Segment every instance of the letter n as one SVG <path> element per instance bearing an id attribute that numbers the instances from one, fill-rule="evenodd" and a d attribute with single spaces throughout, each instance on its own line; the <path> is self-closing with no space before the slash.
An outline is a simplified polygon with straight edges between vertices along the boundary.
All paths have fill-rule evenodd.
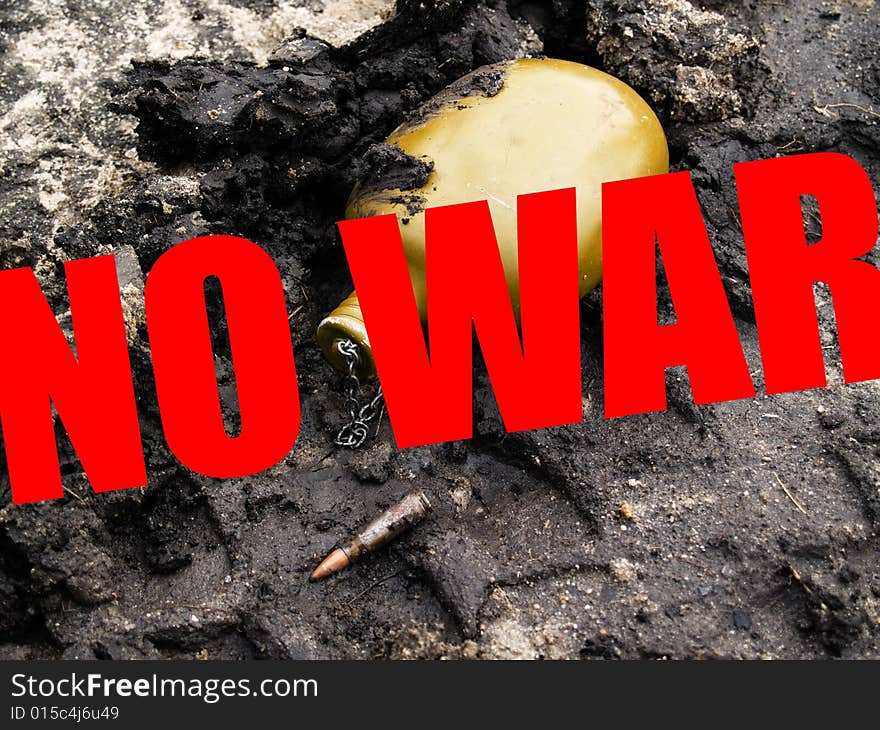
<path id="1" fill-rule="evenodd" d="M 117 276 L 112 255 L 67 262 L 65 266 L 76 353 L 72 351 L 32 271 L 24 268 L 0 272 L 0 413 L 13 498 L 16 504 L 61 498 L 63 493 L 50 400 L 53 404 L 95 492 L 142 486 L 147 484 Z"/>

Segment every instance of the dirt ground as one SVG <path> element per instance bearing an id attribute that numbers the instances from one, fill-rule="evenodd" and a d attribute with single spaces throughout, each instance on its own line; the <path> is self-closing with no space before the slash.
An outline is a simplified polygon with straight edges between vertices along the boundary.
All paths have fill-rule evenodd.
<path id="1" fill-rule="evenodd" d="M 852 155 L 880 183 L 880 61 L 876 39 L 880 11 L 872 0 L 748 2 L 668 0 L 436 1 L 330 0 L 274 3 L 261 0 L 24 0 L 0 3 L 0 267 L 33 266 L 64 327 L 70 328 L 61 266 L 64 260 L 115 252 L 119 257 L 150 487 L 93 495 L 59 426 L 67 499 L 24 507 L 11 506 L 7 472 L 0 462 L 0 658 L 92 658 L 711 658 L 880 657 L 880 389 L 877 382 L 843 386 L 830 296 L 822 286 L 815 291 L 830 385 L 825 389 L 695 409 L 683 371 L 670 372 L 668 412 L 609 421 L 602 419 L 601 311 L 597 292 L 582 302 L 584 423 L 505 436 L 482 365 L 476 364 L 475 438 L 468 442 L 397 451 L 386 419 L 377 436 L 356 453 L 332 446 L 345 415 L 342 378 L 324 362 L 313 339 L 317 321 L 349 291 L 350 281 L 335 227 L 367 152 L 419 104 L 459 76 L 486 63 L 539 53 L 591 64 L 623 78 L 653 103 L 669 136 L 673 168 L 691 170 L 757 388 L 763 386 L 731 164 L 804 151 L 832 150 Z M 303 412 L 301 435 L 289 457 L 267 474 L 223 482 L 183 471 L 164 445 L 153 388 L 140 292 L 144 273 L 173 244 L 207 232 L 243 235 L 268 249 L 281 270 L 290 308 Z M 387 550 L 322 583 L 306 582 L 317 560 L 367 519 L 417 485 L 433 499 L 435 515 Z M 235 394 L 216 291 L 209 295 L 223 401 L 229 407 Z M 806 209 L 805 224 L 817 235 L 816 212 Z"/>

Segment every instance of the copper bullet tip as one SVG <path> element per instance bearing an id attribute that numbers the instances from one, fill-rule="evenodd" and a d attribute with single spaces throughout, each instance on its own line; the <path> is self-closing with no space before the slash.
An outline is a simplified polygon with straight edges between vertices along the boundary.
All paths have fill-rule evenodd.
<path id="1" fill-rule="evenodd" d="M 317 581 L 325 578 L 332 574 L 342 570 L 350 564 L 349 558 L 342 548 L 336 548 L 319 564 L 310 577 L 310 581 Z"/>

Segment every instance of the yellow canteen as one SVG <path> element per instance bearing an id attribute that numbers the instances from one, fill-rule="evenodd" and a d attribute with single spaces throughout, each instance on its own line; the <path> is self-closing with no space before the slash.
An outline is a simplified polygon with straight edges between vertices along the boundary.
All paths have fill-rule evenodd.
<path id="1" fill-rule="evenodd" d="M 484 200 L 488 201 L 515 315 L 519 316 L 519 298 L 516 231 L 516 200 L 518 195 L 568 187 L 576 187 L 580 291 L 582 296 L 595 287 L 601 279 L 601 187 L 604 182 L 664 173 L 668 170 L 668 149 L 663 129 L 651 108 L 632 88 L 608 74 L 582 64 L 554 59 L 520 59 L 479 68 L 434 96 L 387 138 L 386 143 L 414 168 L 416 183 L 390 175 L 361 180 L 353 191 L 345 214 L 349 218 L 396 213 L 421 321 L 426 321 L 424 209 L 430 207 Z M 346 339 L 357 345 L 360 375 L 374 373 L 369 342 L 355 292 L 318 326 L 318 343 L 330 362 L 344 371 L 348 363 L 338 344 Z"/>

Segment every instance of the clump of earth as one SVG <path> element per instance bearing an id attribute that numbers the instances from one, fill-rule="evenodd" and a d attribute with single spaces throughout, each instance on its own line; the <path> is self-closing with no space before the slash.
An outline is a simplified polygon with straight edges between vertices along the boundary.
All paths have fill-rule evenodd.
<path id="1" fill-rule="evenodd" d="M 157 0 L 150 3 L 26 1 L 0 9 L 0 268 L 33 266 L 63 328 L 70 331 L 62 262 L 107 253 L 117 254 L 150 486 L 95 495 L 58 422 L 65 499 L 14 507 L 4 461 L 0 464 L 0 654 L 4 658 L 657 658 L 716 657 L 747 658 L 880 657 L 880 461 L 880 388 L 876 382 L 843 385 L 830 293 L 815 287 L 828 379 L 824 389 L 695 408 L 684 370 L 670 370 L 668 411 L 611 421 L 602 418 L 602 318 L 598 292 L 582 301 L 583 424 L 506 435 L 482 363 L 475 362 L 475 437 L 469 441 L 399 451 L 386 419 L 365 447 L 352 452 L 332 445 L 346 416 L 343 379 L 323 361 L 314 339 L 315 326 L 352 285 L 335 228 L 355 180 L 381 162 L 383 175 L 395 174 L 395 158 L 380 146 L 388 133 L 435 93 L 481 65 L 541 53 L 593 65 L 625 79 L 655 107 L 669 138 L 673 169 L 691 171 L 756 386 L 762 391 L 760 360 L 731 167 L 737 162 L 826 149 L 850 155 L 880 181 L 880 66 L 875 35 L 880 13 L 873 0 L 744 3 L 710 0 L 410 1 Z M 302 405 L 300 440 L 286 459 L 268 472 L 235 481 L 208 479 L 184 470 L 163 443 L 140 296 L 144 277 L 161 254 L 183 240 L 213 232 L 245 236 L 268 250 L 281 271 L 290 310 Z M 433 517 L 385 550 L 320 584 L 306 582 L 319 558 L 415 486 L 429 494 Z M 218 290 L 207 290 L 221 398 L 233 428 L 235 389 Z M 819 236 L 817 211 L 805 208 L 808 235 Z M 660 280 L 662 317 L 672 314 L 665 282 Z"/>

